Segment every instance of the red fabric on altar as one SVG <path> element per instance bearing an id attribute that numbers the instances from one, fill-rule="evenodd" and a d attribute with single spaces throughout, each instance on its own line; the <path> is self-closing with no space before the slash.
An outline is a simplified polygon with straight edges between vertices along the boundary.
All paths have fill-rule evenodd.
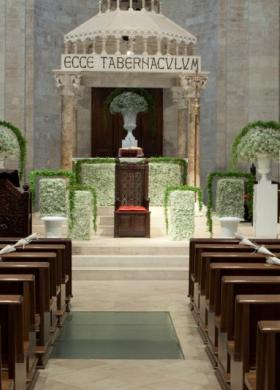
<path id="1" fill-rule="evenodd" d="M 118 211 L 125 212 L 147 212 L 147 209 L 145 207 L 139 206 L 128 206 L 127 205 L 119 207 Z"/>

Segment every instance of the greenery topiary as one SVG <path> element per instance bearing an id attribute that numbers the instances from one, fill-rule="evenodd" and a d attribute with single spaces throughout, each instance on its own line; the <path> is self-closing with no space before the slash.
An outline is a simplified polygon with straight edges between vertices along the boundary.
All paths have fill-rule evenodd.
<path id="1" fill-rule="evenodd" d="M 26 161 L 26 141 L 20 130 L 9 122 L 3 121 L 0 120 L 0 128 L 5 128 L 9 130 L 14 134 L 17 139 L 19 147 L 20 155 L 19 168 L 19 172 L 20 180 L 22 180 L 24 173 Z"/>
<path id="2" fill-rule="evenodd" d="M 164 206 L 165 220 L 166 230 L 168 233 L 168 224 L 169 226 L 168 217 L 168 209 L 169 199 L 172 192 L 177 191 L 190 191 L 195 192 L 198 196 L 199 209 L 202 210 L 203 205 L 202 198 L 202 192 L 200 188 L 186 185 L 182 185 L 180 186 L 170 186 L 166 188 L 164 198 Z"/>
<path id="3" fill-rule="evenodd" d="M 70 209 L 70 214 L 69 229 L 71 232 L 73 227 L 75 218 L 74 216 L 75 200 L 75 196 L 78 191 L 90 192 L 92 199 L 92 215 L 93 225 L 95 232 L 97 229 L 96 221 L 97 219 L 97 199 L 95 187 L 87 185 L 75 184 L 77 185 L 73 185 L 70 189 L 69 197 Z"/>
<path id="4" fill-rule="evenodd" d="M 170 222 L 169 224 L 168 233 L 173 240 L 188 240 L 193 236 L 195 227 L 195 212 L 194 208 L 195 202 L 195 195 L 194 191 L 180 191 L 172 191 L 169 198 L 168 211 L 168 218 Z"/>
<path id="5" fill-rule="evenodd" d="M 244 212 L 244 180 L 236 178 L 227 178 L 218 180 L 217 186 L 216 205 L 216 211 L 219 217 L 237 217 L 243 220 Z"/>
<path id="6" fill-rule="evenodd" d="M 247 204 L 250 218 L 252 217 L 253 211 L 253 202 L 254 186 L 255 178 L 253 175 L 240 172 L 213 172 L 208 175 L 207 186 L 207 193 L 208 197 L 207 208 L 207 224 L 211 237 L 213 233 L 212 208 L 213 210 L 213 195 L 212 190 L 213 182 L 215 178 L 242 178 L 246 181 L 247 185 Z"/>
<path id="7" fill-rule="evenodd" d="M 29 182 L 30 188 L 32 195 L 33 203 L 35 203 L 36 197 L 36 179 L 40 177 L 45 178 L 65 178 L 69 179 L 69 188 L 73 187 L 76 183 L 76 178 L 74 173 L 68 171 L 60 170 L 40 169 L 38 170 L 34 170 L 30 172 L 29 177 Z"/>
<path id="8" fill-rule="evenodd" d="M 90 240 L 91 236 L 92 228 L 92 218 L 91 218 L 93 206 L 92 192 L 85 190 L 75 190 L 73 197 L 73 205 L 71 213 L 71 218 L 72 222 L 71 226 L 71 230 L 70 230 L 72 238 L 78 240 Z"/>
<path id="9" fill-rule="evenodd" d="M 280 149 L 280 123 L 273 121 L 258 121 L 256 122 L 250 123 L 240 131 L 234 142 L 232 146 L 231 155 L 231 164 L 232 168 L 235 168 L 239 159 L 250 161 L 255 160 L 258 154 L 269 154 L 273 158 L 278 157 Z"/>
<path id="10" fill-rule="evenodd" d="M 41 179 L 40 182 L 40 213 L 41 217 L 48 216 L 54 216 L 67 217 L 67 196 L 66 183 L 64 179 Z"/>

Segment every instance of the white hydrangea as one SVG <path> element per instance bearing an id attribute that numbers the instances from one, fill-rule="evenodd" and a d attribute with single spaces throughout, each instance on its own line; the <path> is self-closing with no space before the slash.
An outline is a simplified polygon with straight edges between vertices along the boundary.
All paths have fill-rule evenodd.
<path id="1" fill-rule="evenodd" d="M 163 207 L 164 203 L 164 197 L 166 188 L 170 186 L 177 186 L 182 184 L 182 169 L 179 164 L 157 163 L 150 162 L 149 165 L 149 191 L 150 205 L 154 207 Z"/>
<path id="2" fill-rule="evenodd" d="M 67 217 L 68 203 L 66 180 L 57 178 L 51 179 L 40 179 L 39 186 L 39 197 L 40 213 L 41 217 L 48 216 L 58 216 Z"/>
<path id="3" fill-rule="evenodd" d="M 2 158 L 6 158 L 16 156 L 20 155 L 19 154 L 19 146 L 18 141 L 15 135 L 12 131 L 7 128 L 0 127 L 0 154 Z"/>
<path id="4" fill-rule="evenodd" d="M 73 216 L 73 225 L 71 231 L 71 238 L 78 240 L 91 240 L 91 235 L 93 231 L 93 227 L 92 216 L 93 212 L 92 195 L 90 191 L 75 191 L 74 198 L 74 204 L 72 218 Z"/>
<path id="5" fill-rule="evenodd" d="M 278 158 L 280 150 L 280 130 L 276 129 L 268 128 L 263 128 L 259 127 L 250 130 L 241 140 L 239 144 L 237 149 L 237 153 L 241 160 L 248 161 L 252 161 L 256 160 L 258 155 L 268 155 L 272 158 Z"/>
<path id="6" fill-rule="evenodd" d="M 234 178 L 228 178 L 224 179 L 220 179 L 217 184 L 216 207 L 216 211 L 219 217 L 237 217 L 243 220 L 244 214 L 244 182 L 242 179 Z"/>
<path id="7" fill-rule="evenodd" d="M 168 233 L 171 239 L 177 241 L 190 239 L 193 236 L 195 228 L 195 193 L 192 191 L 179 191 L 179 190 L 171 193 L 169 197 L 168 218 Z"/>
<path id="8" fill-rule="evenodd" d="M 93 164 L 82 164 L 81 175 L 81 182 L 82 184 L 94 186 L 96 191 L 97 201 L 97 206 L 113 206 L 115 203 L 115 163 L 105 163 L 97 164 L 99 163 Z"/>

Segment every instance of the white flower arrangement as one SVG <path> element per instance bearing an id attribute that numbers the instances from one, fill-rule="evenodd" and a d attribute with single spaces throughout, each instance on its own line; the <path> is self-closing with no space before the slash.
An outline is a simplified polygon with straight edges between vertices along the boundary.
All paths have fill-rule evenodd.
<path id="1" fill-rule="evenodd" d="M 163 207 L 164 203 L 164 197 L 166 188 L 170 186 L 177 186 L 182 184 L 182 167 L 178 164 L 156 163 L 151 162 L 149 165 L 149 191 L 150 205 L 153 207 Z"/>
<path id="2" fill-rule="evenodd" d="M 55 179 L 41 179 L 39 182 L 39 197 L 40 213 L 41 217 L 48 216 L 56 216 L 67 217 L 68 211 L 68 201 L 66 181 L 63 179 L 53 178 Z"/>
<path id="3" fill-rule="evenodd" d="M 274 159 L 279 157 L 280 147 L 280 133 L 279 129 L 257 127 L 250 130 L 246 135 L 242 137 L 238 145 L 237 150 L 237 154 L 241 160 L 248 161 L 252 161 L 256 160 L 259 155 L 267 155 L 271 158 Z"/>
<path id="4" fill-rule="evenodd" d="M 97 202 L 97 206 L 113 206 L 115 203 L 115 163 L 103 163 L 99 164 L 97 163 L 95 164 L 82 164 L 81 175 L 81 182 L 82 184 L 94 186 L 96 192 Z"/>
<path id="5" fill-rule="evenodd" d="M 5 158 L 18 156 L 20 151 L 18 142 L 16 137 L 9 128 L 0 127 L 0 157 Z"/>
<path id="6" fill-rule="evenodd" d="M 78 240 L 91 240 L 91 235 L 93 231 L 93 227 L 92 216 L 93 212 L 92 195 L 90 191 L 75 191 L 74 199 L 73 216 L 73 225 L 71 231 L 71 238 Z"/>
<path id="7" fill-rule="evenodd" d="M 112 114 L 117 113 L 133 112 L 137 113 L 142 112 L 146 112 L 148 109 L 148 104 L 144 97 L 141 96 L 136 93 L 132 92 L 124 92 L 114 98 L 110 105 L 110 111 Z"/>
<path id="8" fill-rule="evenodd" d="M 192 191 L 175 191 L 170 194 L 169 200 L 168 215 L 168 233 L 171 239 L 176 241 L 183 240 L 188 240 L 193 236 L 195 228 L 195 193 Z"/>
<path id="9" fill-rule="evenodd" d="M 244 182 L 242 179 L 234 178 L 230 178 L 226 179 L 220 179 L 217 184 L 216 207 L 216 212 L 219 217 L 235 217 L 243 219 L 244 215 Z"/>

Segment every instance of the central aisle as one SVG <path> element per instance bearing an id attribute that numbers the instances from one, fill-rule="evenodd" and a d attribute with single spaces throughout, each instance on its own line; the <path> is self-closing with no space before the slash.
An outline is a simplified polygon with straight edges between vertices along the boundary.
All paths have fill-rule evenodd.
<path id="1" fill-rule="evenodd" d="M 170 312 L 186 360 L 51 360 L 45 370 L 41 371 L 36 390 L 79 390 L 83 389 L 94 390 L 203 390 L 218 390 L 219 386 L 216 380 L 191 314 L 188 307 L 186 295 L 186 281 L 135 281 L 115 280 L 113 281 L 74 281 L 74 288 L 75 293 L 72 310 L 79 311 L 166 311 Z"/>

